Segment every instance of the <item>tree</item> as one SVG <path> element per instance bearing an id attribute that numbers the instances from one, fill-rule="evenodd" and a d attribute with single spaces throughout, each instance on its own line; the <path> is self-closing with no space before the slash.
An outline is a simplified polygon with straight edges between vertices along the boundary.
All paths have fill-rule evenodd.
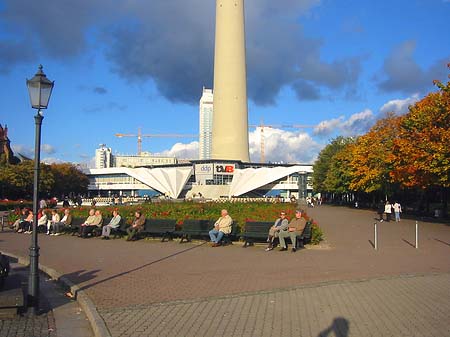
<path id="1" fill-rule="evenodd" d="M 390 188 L 393 180 L 390 174 L 392 170 L 394 158 L 392 154 L 393 144 L 396 137 L 399 122 L 401 118 L 389 113 L 386 118 L 380 120 L 364 135 L 359 137 L 352 149 L 352 159 L 349 164 L 351 178 L 350 189 L 354 191 L 360 191 L 368 193 L 376 191 L 380 191 L 386 194 L 390 194 L 391 190 Z"/>
<path id="2" fill-rule="evenodd" d="M 33 192 L 34 170 L 34 161 L 25 161 L 15 165 L 7 165 L 0 167 L 0 192 L 4 198 L 17 199 L 31 199 Z M 39 182 L 40 184 L 39 188 L 41 195 L 49 195 L 54 183 L 54 178 L 49 166 L 45 164 L 40 164 L 40 178 Z"/>
<path id="3" fill-rule="evenodd" d="M 80 193 L 83 194 L 87 192 L 89 181 L 88 177 L 82 172 L 74 165 L 69 163 L 63 163 L 61 164 L 52 164 L 50 167 L 54 177 L 54 185 L 52 189 L 52 195 L 57 196 L 67 195 L 71 192 L 78 194 Z"/>
<path id="4" fill-rule="evenodd" d="M 331 141 L 319 154 L 318 157 L 313 166 L 313 185 L 315 191 L 326 192 L 335 192 L 329 189 L 329 184 L 327 188 L 326 180 L 328 173 L 332 164 L 332 160 L 334 156 L 345 148 L 347 144 L 354 142 L 353 138 L 348 138 L 340 136 Z M 330 184 L 330 182 L 327 183 Z"/>
<path id="5" fill-rule="evenodd" d="M 351 139 L 347 139 L 344 147 L 331 158 L 329 167 L 324 183 L 326 191 L 340 194 L 347 193 L 352 190 L 350 188 L 351 178 L 351 172 L 349 169 L 352 158 L 352 154 L 355 140 Z"/>
<path id="6" fill-rule="evenodd" d="M 423 189 L 433 186 L 450 187 L 450 81 L 445 85 L 439 82 L 434 82 L 439 88 L 438 92 L 431 93 L 409 108 L 409 113 L 404 116 L 399 124 L 398 135 L 394 142 L 393 160 L 394 166 L 391 176 L 405 187 L 417 187 Z"/>

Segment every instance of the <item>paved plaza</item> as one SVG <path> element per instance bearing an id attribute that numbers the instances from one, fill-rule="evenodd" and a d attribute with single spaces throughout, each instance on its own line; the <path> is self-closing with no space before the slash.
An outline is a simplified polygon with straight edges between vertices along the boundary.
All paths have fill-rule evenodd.
<path id="1" fill-rule="evenodd" d="M 180 244 L 176 241 L 161 243 L 156 240 L 142 240 L 134 243 L 120 240 L 81 239 L 67 235 L 56 237 L 40 236 L 41 263 L 56 270 L 77 285 L 93 302 L 111 336 L 445 336 L 450 335 L 450 225 L 419 222 L 419 249 L 414 248 L 415 221 L 409 220 L 379 224 L 379 250 L 373 250 L 373 226 L 375 214 L 370 211 L 327 206 L 307 210 L 324 230 L 327 239 L 321 246 L 293 252 L 267 251 L 260 245 L 243 249 L 240 243 L 225 247 L 212 248 L 203 242 Z M 27 255 L 30 236 L 0 231 L 0 250 L 23 256 Z"/>

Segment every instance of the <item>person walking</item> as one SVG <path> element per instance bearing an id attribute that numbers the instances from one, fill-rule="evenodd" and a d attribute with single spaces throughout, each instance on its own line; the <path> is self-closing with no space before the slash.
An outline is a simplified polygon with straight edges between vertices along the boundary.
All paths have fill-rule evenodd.
<path id="1" fill-rule="evenodd" d="M 400 214 L 402 211 L 401 204 L 396 201 L 393 205 L 392 207 L 394 211 L 395 217 L 395 221 L 398 222 L 400 221 Z"/>
<path id="2" fill-rule="evenodd" d="M 390 222 L 392 211 L 392 206 L 390 202 L 388 201 L 386 201 L 385 208 L 384 213 L 385 211 L 386 217 L 386 221 L 389 222 Z"/>

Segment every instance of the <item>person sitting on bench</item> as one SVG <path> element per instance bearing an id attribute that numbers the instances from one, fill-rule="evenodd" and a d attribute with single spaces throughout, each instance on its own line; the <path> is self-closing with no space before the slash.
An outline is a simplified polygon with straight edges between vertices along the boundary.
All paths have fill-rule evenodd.
<path id="1" fill-rule="evenodd" d="M 145 216 L 143 215 L 141 211 L 136 211 L 135 214 L 135 218 L 132 223 L 130 227 L 127 229 L 128 236 L 126 240 L 129 241 L 135 241 L 136 239 L 137 234 L 144 229 L 144 227 L 146 220 Z"/>
<path id="2" fill-rule="evenodd" d="M 296 246 L 297 236 L 301 236 L 306 225 L 306 220 L 302 216 L 303 210 L 296 210 L 295 217 L 296 218 L 292 219 L 288 226 L 288 231 L 283 231 L 279 233 L 279 238 L 281 247 L 280 251 L 286 251 L 287 249 L 285 238 L 290 237 L 292 244 L 292 252 L 295 252 L 297 248 Z"/>
<path id="3" fill-rule="evenodd" d="M 113 214 L 113 218 L 111 219 L 109 223 L 102 228 L 102 239 L 106 239 L 105 240 L 109 239 L 110 233 L 111 233 L 111 229 L 115 229 L 119 227 L 120 225 L 121 220 L 121 216 L 119 215 L 118 210 L 114 210 L 112 214 Z"/>
<path id="4" fill-rule="evenodd" d="M 85 222 L 80 226 L 80 236 L 83 238 L 87 238 L 88 234 L 91 233 L 97 228 L 101 227 L 102 219 L 101 212 L 98 210 L 91 209 L 89 213 L 89 215 Z"/>
<path id="5" fill-rule="evenodd" d="M 214 229 L 210 230 L 209 232 L 210 240 L 211 238 L 212 247 L 216 247 L 221 245 L 221 241 L 224 235 L 226 234 L 230 234 L 232 230 L 232 222 L 233 222 L 232 218 L 228 215 L 228 211 L 224 208 L 221 212 L 221 216 L 216 222 L 214 225 Z"/>
<path id="6" fill-rule="evenodd" d="M 269 230 L 269 232 L 267 242 L 269 243 L 267 248 L 264 250 L 268 251 L 273 250 L 274 246 L 274 239 L 278 237 L 280 232 L 285 231 L 288 229 L 289 222 L 284 211 L 283 210 L 280 214 L 280 218 L 276 219 L 275 223 L 274 224 Z"/>

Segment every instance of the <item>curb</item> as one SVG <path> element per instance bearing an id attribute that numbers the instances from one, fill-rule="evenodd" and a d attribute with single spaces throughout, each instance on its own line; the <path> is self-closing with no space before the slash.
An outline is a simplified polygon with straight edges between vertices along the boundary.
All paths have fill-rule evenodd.
<path id="1" fill-rule="evenodd" d="M 74 294 L 76 300 L 85 313 L 89 321 L 95 337 L 112 337 L 104 321 L 99 314 L 96 307 L 92 301 L 79 286 L 75 284 L 67 278 L 55 270 L 40 263 L 39 264 L 39 270 L 46 274 L 56 281 L 60 282 L 67 287 L 70 288 L 72 294 Z M 16 259 L 17 259 L 20 264 L 25 265 L 29 265 L 29 258 L 21 256 L 4 251 L 1 252 L 5 254 Z"/>

